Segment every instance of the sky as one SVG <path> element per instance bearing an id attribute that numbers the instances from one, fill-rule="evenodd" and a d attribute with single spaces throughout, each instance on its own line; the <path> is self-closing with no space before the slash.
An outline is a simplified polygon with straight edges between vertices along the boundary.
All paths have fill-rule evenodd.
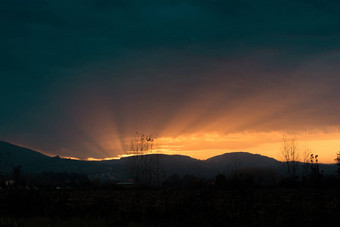
<path id="1" fill-rule="evenodd" d="M 301 147 L 309 147 L 312 153 L 318 154 L 322 162 L 333 162 L 340 147 L 340 64 L 340 2 L 333 0 L 279 0 L 275 1 L 255 0 L 226 1 L 220 0 L 178 0 L 134 0 L 129 1 L 119 0 L 1 0 L 0 8 L 0 139 L 38 150 L 46 154 L 84 159 L 116 157 L 125 153 L 135 132 L 142 132 L 153 135 L 162 152 L 169 154 L 182 154 L 201 159 L 232 151 L 246 151 L 265 155 L 279 159 L 280 147 L 283 137 L 295 138 Z"/>

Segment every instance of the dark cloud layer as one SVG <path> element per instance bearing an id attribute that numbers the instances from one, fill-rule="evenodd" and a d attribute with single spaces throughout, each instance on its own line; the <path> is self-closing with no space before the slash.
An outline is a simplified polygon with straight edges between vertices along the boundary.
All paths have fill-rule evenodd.
<path id="1" fill-rule="evenodd" d="M 0 2 L 0 79 L 0 139 L 26 144 L 45 151 L 84 158 L 90 156 L 102 157 L 115 155 L 122 150 L 116 147 L 107 148 L 98 142 L 100 136 L 108 135 L 112 126 L 117 133 L 113 134 L 121 140 L 137 130 L 148 130 L 159 134 L 170 135 L 207 130 L 226 132 L 253 131 L 322 129 L 329 126 L 339 127 L 339 89 L 340 5 L 338 1 L 311 0 L 249 1 L 224 1 L 220 0 L 200 1 L 156 1 L 62 0 L 58 1 L 46 0 L 5 0 Z M 103 118 L 112 123 L 104 123 Z"/>

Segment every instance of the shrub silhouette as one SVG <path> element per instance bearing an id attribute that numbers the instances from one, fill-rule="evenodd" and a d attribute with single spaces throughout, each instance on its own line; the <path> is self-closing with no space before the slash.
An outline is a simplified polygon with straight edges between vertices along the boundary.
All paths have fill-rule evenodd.
<path id="1" fill-rule="evenodd" d="M 337 151 L 337 156 L 335 160 L 337 165 L 337 173 L 339 180 L 340 178 L 340 150 L 338 153 Z"/>

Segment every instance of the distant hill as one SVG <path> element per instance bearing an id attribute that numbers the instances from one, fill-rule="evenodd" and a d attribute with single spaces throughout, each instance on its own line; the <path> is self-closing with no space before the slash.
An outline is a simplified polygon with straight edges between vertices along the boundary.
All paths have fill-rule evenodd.
<path id="1" fill-rule="evenodd" d="M 231 153 L 227 153 L 210 158 L 206 160 L 207 163 L 212 166 L 216 169 L 223 170 L 237 169 L 250 168 L 277 168 L 282 163 L 270 157 L 260 155 L 258 154 L 253 154 L 245 152 L 233 152 Z"/>
<path id="2" fill-rule="evenodd" d="M 15 145 L 6 142 L 0 141 L 0 172 L 6 172 L 10 171 L 12 167 L 20 165 L 23 171 L 30 172 L 44 172 L 48 171 L 61 172 L 63 171 L 68 172 L 91 173 L 91 171 L 98 172 L 105 171 L 105 168 L 101 167 L 97 162 L 79 161 L 77 160 L 65 159 L 57 157 L 51 157 L 40 153 L 36 151 Z"/>
<path id="3" fill-rule="evenodd" d="M 48 158 L 50 157 L 36 151 L 8 143 L 6 142 L 0 141 L 0 154 L 1 156 L 8 155 L 12 157 L 14 159 L 18 161 L 26 161 L 31 160 L 29 161 L 38 160 L 43 160 Z"/>
<path id="4" fill-rule="evenodd" d="M 43 163 L 50 159 L 50 157 L 35 151 L 22 147 L 18 146 L 5 142 L 0 141 L 0 163 L 2 168 L 0 170 L 2 171 L 6 171 L 12 166 L 20 165 L 24 165 L 28 167 L 33 167 L 40 163 Z"/>
<path id="5" fill-rule="evenodd" d="M 66 159 L 57 157 L 50 157 L 33 150 L 0 141 L 0 172 L 10 171 L 13 166 L 20 165 L 24 172 L 46 172 L 50 171 L 57 172 L 73 172 L 86 174 L 93 178 L 121 180 L 128 180 L 128 168 L 127 163 L 132 157 L 123 158 L 118 160 L 96 161 L 86 161 Z M 273 170 L 283 173 L 282 163 L 272 158 L 257 154 L 253 154 L 245 152 L 234 152 L 220 155 L 204 160 L 198 160 L 187 156 L 177 155 L 170 155 L 158 154 L 162 169 L 166 177 L 173 174 L 184 175 L 188 174 L 203 177 L 213 177 L 220 173 L 229 173 L 233 171 L 245 169 L 249 171 L 263 169 Z M 336 165 L 328 165 L 320 164 L 320 168 L 326 173 L 335 173 L 336 169 Z"/>

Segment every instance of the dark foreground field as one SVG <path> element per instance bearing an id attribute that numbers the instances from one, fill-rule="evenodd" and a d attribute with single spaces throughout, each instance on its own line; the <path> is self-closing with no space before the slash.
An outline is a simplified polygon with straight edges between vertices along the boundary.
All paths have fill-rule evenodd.
<path id="1" fill-rule="evenodd" d="M 320 188 L 316 189 L 296 188 L 280 189 L 276 188 L 263 189 L 211 190 L 204 189 L 188 190 L 115 189 L 69 190 L 63 190 L 41 191 L 37 190 L 23 191 L 0 191 L 0 207 L 1 213 L 0 226 L 287 226 L 291 225 L 310 226 L 320 225 L 324 226 L 337 225 L 340 221 L 340 191 L 336 188 Z"/>

